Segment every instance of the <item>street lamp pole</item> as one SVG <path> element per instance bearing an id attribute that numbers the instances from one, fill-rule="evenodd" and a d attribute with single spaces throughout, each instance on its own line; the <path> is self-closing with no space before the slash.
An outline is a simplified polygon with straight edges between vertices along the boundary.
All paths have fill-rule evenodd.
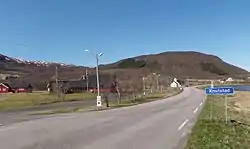
<path id="1" fill-rule="evenodd" d="M 102 104 L 101 103 L 100 88 L 99 75 L 99 56 L 100 58 L 103 54 L 104 53 L 99 53 L 99 54 L 91 52 L 87 49 L 84 50 L 87 52 L 89 52 L 93 54 L 96 60 L 96 74 L 97 88 L 98 95 L 97 96 L 97 105 L 99 108 Z"/>
<path id="2" fill-rule="evenodd" d="M 99 67 L 98 69 L 99 65 L 99 55 L 96 54 L 95 56 L 96 58 L 96 74 L 97 84 L 97 88 L 98 96 L 100 96 L 100 90 L 99 77 Z"/>

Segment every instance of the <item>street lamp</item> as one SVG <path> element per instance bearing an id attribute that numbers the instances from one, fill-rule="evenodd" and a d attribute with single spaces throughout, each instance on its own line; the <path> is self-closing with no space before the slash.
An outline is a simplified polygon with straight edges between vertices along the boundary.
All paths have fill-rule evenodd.
<path id="1" fill-rule="evenodd" d="M 99 57 L 100 57 L 104 54 L 102 53 L 96 53 L 92 52 L 87 49 L 85 49 L 86 52 L 90 52 L 92 55 L 93 53 L 93 55 L 96 59 L 96 73 L 97 87 L 97 93 L 98 91 L 97 100 L 97 105 L 98 107 L 102 105 L 101 102 L 100 90 L 99 77 L 99 67 L 98 69 L 99 65 Z"/>

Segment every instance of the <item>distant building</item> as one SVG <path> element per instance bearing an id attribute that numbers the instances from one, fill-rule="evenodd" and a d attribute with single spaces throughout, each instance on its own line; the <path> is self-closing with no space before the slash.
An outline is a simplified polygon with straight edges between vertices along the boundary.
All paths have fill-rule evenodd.
<path id="1" fill-rule="evenodd" d="M 170 86 L 170 87 L 175 88 L 179 87 L 178 86 L 178 84 L 177 83 L 173 81 Z"/>
<path id="2" fill-rule="evenodd" d="M 95 75 L 89 76 L 87 80 L 85 76 L 84 79 L 78 80 L 59 80 L 58 83 L 58 87 L 57 86 L 56 81 L 50 81 L 47 85 L 47 91 L 51 93 L 56 93 L 58 88 L 59 88 L 59 91 L 61 91 L 65 93 L 74 93 L 86 91 L 97 92 L 96 76 Z M 100 92 L 110 92 L 112 89 L 112 81 L 110 76 L 101 76 L 100 79 Z"/>
<path id="3" fill-rule="evenodd" d="M 182 87 L 178 80 L 175 78 L 174 77 L 174 81 L 170 84 L 170 87 L 174 88 L 181 87 Z"/>
<path id="4" fill-rule="evenodd" d="M 11 91 L 11 89 L 9 85 L 4 83 L 0 83 L 0 93 L 7 93 Z"/>
<path id="5" fill-rule="evenodd" d="M 0 83 L 0 93 L 9 93 L 7 92 L 20 93 L 29 92 L 29 93 L 33 92 L 33 86 L 31 84 L 25 85 L 26 84 L 11 83 Z"/>
<path id="6" fill-rule="evenodd" d="M 227 77 L 226 82 L 230 82 L 235 81 L 231 78 L 232 77 L 228 78 Z"/>

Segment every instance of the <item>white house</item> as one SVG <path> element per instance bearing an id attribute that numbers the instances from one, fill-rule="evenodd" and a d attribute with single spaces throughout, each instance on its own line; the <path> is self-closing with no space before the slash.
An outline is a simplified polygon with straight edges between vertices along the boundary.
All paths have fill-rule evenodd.
<path id="1" fill-rule="evenodd" d="M 231 78 L 229 78 L 225 81 L 228 82 L 232 82 L 234 80 Z"/>
<path id="2" fill-rule="evenodd" d="M 178 84 L 176 82 L 172 82 L 170 85 L 170 87 L 174 88 L 178 87 Z"/>
<path id="3" fill-rule="evenodd" d="M 174 88 L 181 87 L 181 86 L 175 77 L 174 80 L 170 85 L 170 87 Z"/>

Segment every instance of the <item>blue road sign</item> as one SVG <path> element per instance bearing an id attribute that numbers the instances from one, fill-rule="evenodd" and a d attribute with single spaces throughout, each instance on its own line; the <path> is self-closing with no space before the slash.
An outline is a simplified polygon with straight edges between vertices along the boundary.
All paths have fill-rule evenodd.
<path id="1" fill-rule="evenodd" d="M 214 88 L 209 87 L 211 88 L 206 88 L 205 91 L 206 94 L 209 95 L 229 95 L 234 94 L 234 88 L 232 87 L 212 87 Z"/>

